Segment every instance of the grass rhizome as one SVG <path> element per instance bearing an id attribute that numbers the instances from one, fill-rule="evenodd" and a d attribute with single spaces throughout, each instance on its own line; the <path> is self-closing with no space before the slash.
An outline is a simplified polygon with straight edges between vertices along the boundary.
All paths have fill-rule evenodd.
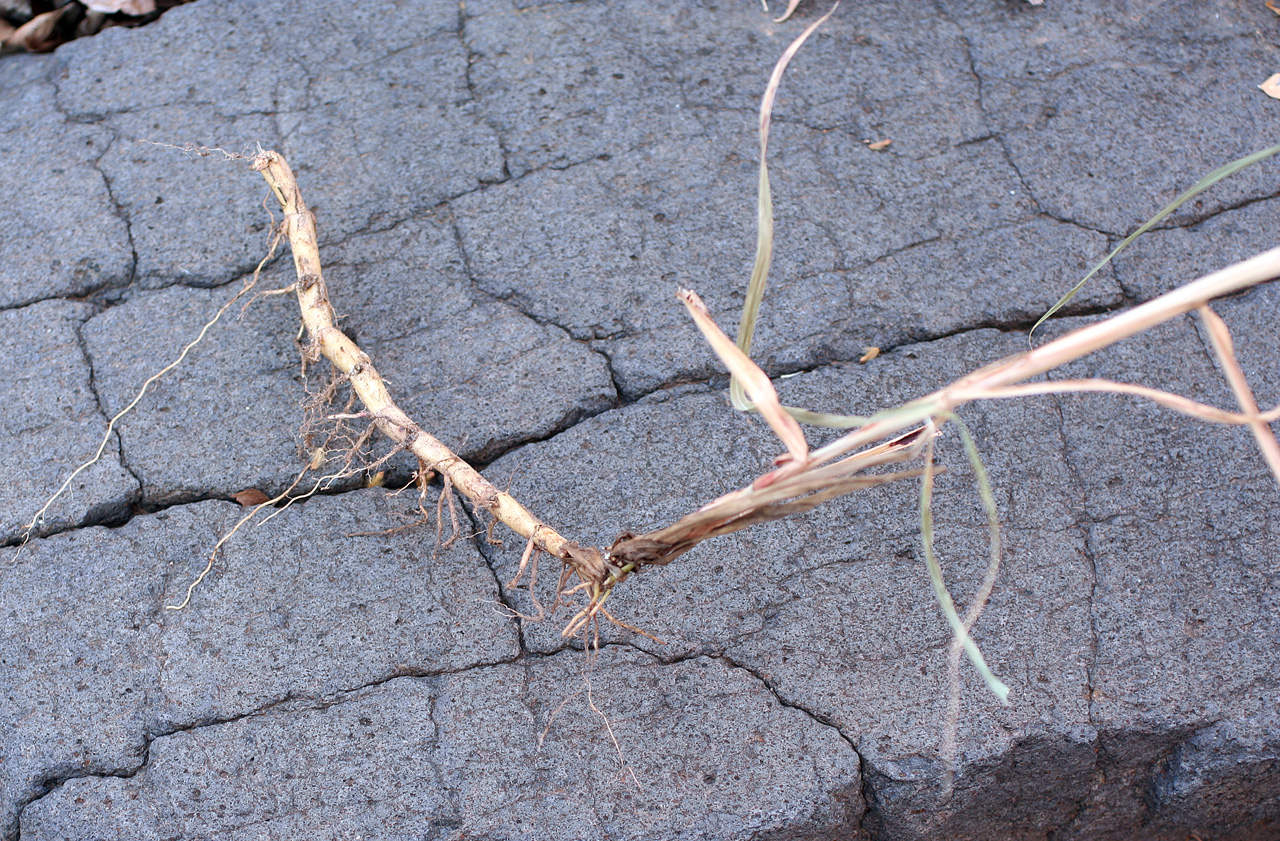
<path id="1" fill-rule="evenodd" d="M 425 497 L 428 478 L 438 474 L 444 482 L 436 509 L 437 535 L 454 488 L 489 517 L 489 528 L 501 522 L 526 542 L 513 587 L 536 576 L 540 555 L 550 556 L 560 568 L 554 604 L 529 619 L 538 619 L 571 605 L 563 636 L 581 636 L 589 646 L 602 619 L 645 633 L 613 616 L 605 606 L 616 588 L 648 567 L 669 564 L 706 539 L 808 511 L 839 496 L 890 482 L 919 478 L 921 485 L 919 513 L 924 558 L 933 593 L 954 636 L 949 656 L 950 697 L 942 753 L 950 767 L 959 705 L 959 663 L 966 654 L 995 696 L 1006 703 L 1010 689 L 990 671 L 970 634 L 995 585 L 1001 557 L 1000 530 L 992 491 L 975 442 L 957 412 L 973 401 L 1076 392 L 1109 392 L 1136 396 L 1208 422 L 1248 426 L 1271 472 L 1280 480 L 1280 447 L 1269 425 L 1280 419 L 1280 406 L 1261 412 L 1235 355 L 1229 330 L 1209 306 L 1211 300 L 1280 276 L 1280 247 L 1222 269 L 1155 299 L 978 370 L 916 400 L 864 416 L 833 415 L 781 404 L 769 378 L 749 357 L 772 257 L 773 217 L 767 162 L 770 116 L 783 72 L 804 41 L 835 11 L 835 7 L 796 38 L 775 65 L 761 102 L 757 253 L 735 342 L 722 331 L 695 292 L 680 289 L 677 296 L 730 374 L 730 396 L 735 409 L 758 412 L 777 435 L 785 451 L 752 484 L 710 501 L 668 527 L 642 534 L 623 531 L 609 547 L 584 546 L 568 538 L 499 489 L 399 408 L 371 359 L 337 325 L 321 265 L 315 222 L 286 159 L 272 150 L 242 157 L 266 180 L 283 213 L 272 247 L 256 273 L 171 363 L 147 381 L 133 400 L 111 420 L 99 452 L 76 470 L 28 524 L 27 536 L 75 477 L 100 457 L 119 418 L 136 407 L 152 383 L 178 365 L 235 302 L 252 290 L 259 273 L 283 237 L 290 243 L 297 279 L 289 287 L 266 294 L 294 294 L 306 337 L 304 365 L 326 358 L 336 375 L 312 406 L 325 406 L 343 384 L 362 405 L 355 413 L 351 402 L 330 420 L 364 419 L 369 427 L 349 447 L 341 473 L 317 478 L 305 492 L 295 491 L 309 472 L 319 472 L 339 436 L 331 434 L 285 492 L 256 506 L 214 547 L 205 568 L 173 610 L 184 607 L 214 563 L 219 548 L 243 525 L 268 507 L 286 504 L 367 466 L 352 462 L 375 428 L 392 441 L 392 453 L 407 450 L 418 460 L 417 480 Z M 1231 412 L 1146 386 L 1095 379 L 1030 382 L 1033 378 L 1194 310 L 1200 315 L 1223 373 L 1240 407 Z M 989 524 L 990 550 L 985 574 L 963 617 L 947 589 L 933 547 L 934 440 L 953 427 L 967 453 Z M 1123 241 L 1040 320 L 1052 315 L 1122 248 L 1188 200 L 1233 173 L 1280 151 L 1276 145 L 1216 169 Z M 801 424 L 849 429 L 844 436 L 816 450 L 810 450 Z"/>

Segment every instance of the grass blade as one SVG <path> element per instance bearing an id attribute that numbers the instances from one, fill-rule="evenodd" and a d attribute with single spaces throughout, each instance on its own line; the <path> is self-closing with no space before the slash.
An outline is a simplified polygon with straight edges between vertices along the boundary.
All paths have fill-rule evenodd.
<path id="1" fill-rule="evenodd" d="M 1045 321 L 1051 317 L 1070 301 L 1084 286 L 1088 281 L 1120 252 L 1139 236 L 1148 231 L 1182 205 L 1222 180 L 1279 152 L 1280 143 L 1233 161 L 1214 170 L 1178 197 L 1126 238 L 1039 318 L 1031 330 L 1029 336 Z"/>
<path id="2" fill-rule="evenodd" d="M 761 305 L 771 263 L 773 246 L 773 213 L 767 163 L 767 145 L 773 106 L 783 73 L 791 60 L 811 34 L 829 18 L 840 7 L 837 1 L 830 11 L 805 29 L 788 47 L 775 65 L 761 103 L 759 123 L 760 143 L 760 158 L 758 184 L 757 229 L 757 250 L 738 332 L 737 345 L 743 352 L 749 355 L 757 317 Z M 734 407 L 741 411 L 749 411 L 753 408 L 745 393 L 741 382 L 735 376 L 730 382 L 730 396 Z"/>
<path id="3" fill-rule="evenodd" d="M 920 512 L 922 543 L 927 568 L 936 599 L 956 638 L 987 685 L 1002 703 L 1008 704 L 1009 687 L 993 674 L 957 612 L 953 601 L 946 587 L 941 568 L 933 548 L 933 527 L 932 502 L 934 469 L 933 464 L 933 440 L 931 437 L 926 447 L 920 503 Z"/>

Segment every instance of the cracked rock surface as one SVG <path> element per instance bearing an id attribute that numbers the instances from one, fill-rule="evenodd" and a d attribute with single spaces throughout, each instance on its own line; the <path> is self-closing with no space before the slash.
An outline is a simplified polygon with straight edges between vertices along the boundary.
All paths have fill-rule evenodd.
<path id="1" fill-rule="evenodd" d="M 174 507 L 114 529 L 78 529 L 5 552 L 0 602 L 4 617 L 4 776 L 5 818 L 12 830 L 19 807 L 70 777 L 137 774 L 148 763 L 148 745 L 161 736 L 252 716 L 295 699 L 318 704 L 397 676 L 445 673 L 513 659 L 520 653 L 515 629 L 498 608 L 494 576 L 472 544 L 460 542 L 434 560 L 411 531 L 382 536 L 355 536 L 413 511 L 413 499 L 358 491 L 288 509 L 251 540 L 230 542 L 200 591 L 205 597 L 176 612 L 164 606 L 179 604 L 213 544 L 240 518 L 237 505 L 214 501 Z M 319 516 L 322 528 L 302 525 Z"/>
<path id="2" fill-rule="evenodd" d="M 86 304 L 51 300 L 24 307 L 0 311 L 0 339 L 10 373 L 0 384 L 0 425 L 6 445 L 0 451 L 6 489 L 0 515 L 0 543 L 18 541 L 38 511 L 69 474 L 103 443 L 108 421 L 100 405 L 91 370 L 79 334 L 94 309 Z M 124 519 L 138 492 L 138 482 L 121 463 L 118 439 L 113 435 L 106 439 L 102 458 L 70 482 L 65 497 L 54 503 L 36 524 L 35 533 L 46 534 L 82 525 Z"/>
<path id="3" fill-rule="evenodd" d="M 0 64 L 0 205 L 5 208 L 5 237 L 4 270 L 0 280 L 0 307 L 16 307 L 46 298 L 81 295 L 126 282 L 132 277 L 134 259 L 127 218 L 122 216 L 100 162 L 113 137 L 101 126 L 72 121 L 59 111 L 56 100 L 55 65 L 53 58 L 31 56 Z M 31 201 L 34 185 L 38 185 L 43 200 Z"/>
<path id="4" fill-rule="evenodd" d="M 174 734 L 151 742 L 147 767 L 130 778 L 70 782 L 56 797 L 44 798 L 24 815 L 24 838 L 59 838 L 69 817 L 89 834 L 110 833 L 123 824 L 137 839 L 259 833 L 275 837 L 448 837 L 449 832 L 488 838 L 537 837 L 734 838 L 775 837 L 801 822 L 830 837 L 846 837 L 861 816 L 857 754 L 836 732 L 783 705 L 750 675 L 716 660 L 693 660 L 668 668 L 639 653 L 608 652 L 588 671 L 599 714 L 581 703 L 560 711 L 568 695 L 583 691 L 582 654 L 483 668 L 432 678 L 400 678 L 323 707 L 301 706 Z M 601 716 L 609 716 L 620 744 L 645 742 L 644 751 L 623 751 L 622 758 L 648 784 L 642 793 L 619 774 L 619 753 L 601 733 Z M 646 722 L 661 719 L 669 725 L 661 732 L 647 732 Z M 546 731 L 541 754 L 529 751 Z M 257 791 L 246 801 L 245 785 Z"/>
<path id="5" fill-rule="evenodd" d="M 180 367 L 155 384 L 20 549 L 21 528 L 77 464 L 92 455 L 115 415 L 251 277 L 271 239 L 262 179 L 238 160 L 173 147 L 276 148 L 288 157 L 317 216 L 324 267 L 341 325 L 372 357 L 405 410 L 542 518 L 584 545 L 663 525 L 764 472 L 781 447 L 760 420 L 729 409 L 722 370 L 672 294 L 694 288 L 732 333 L 755 248 L 756 108 L 774 60 L 821 8 L 778 25 L 754 2 L 415 0 L 397 5 L 200 0 L 139 29 L 116 28 L 46 54 L 0 57 L 0 340 L 12 375 L 0 382 L 5 484 L 0 517 L 0 839 L 128 838 L 933 839 L 1269 839 L 1280 833 L 1280 494 L 1247 430 L 1215 428 L 1129 398 L 1071 395 L 979 404 L 962 411 L 991 476 L 1004 533 L 1004 568 L 975 636 L 1014 703 L 1002 708 L 966 663 L 953 751 L 946 743 L 950 634 L 934 603 L 921 557 L 917 487 L 904 482 L 847 496 L 804 516 L 716 539 L 619 587 L 608 608 L 654 638 L 606 624 L 594 659 L 559 635 L 568 614 L 533 622 L 559 574 L 544 559 L 534 591 L 512 585 L 524 544 L 461 507 L 462 536 L 443 548 L 435 533 L 437 482 L 420 507 L 415 489 L 392 493 L 416 468 L 403 452 L 231 536 L 183 610 L 172 610 L 245 510 L 229 500 L 248 488 L 274 495 L 292 483 L 345 403 L 304 409 L 328 384 L 326 365 L 300 365 L 295 301 L 288 295 L 234 304 Z M 1027 327 L 1126 234 L 1212 168 L 1273 142 L 1280 106 L 1255 88 L 1277 65 L 1280 20 L 1260 2 L 891 2 L 846 3 L 798 54 L 781 87 L 770 146 L 777 234 L 774 267 L 753 350 L 788 404 L 863 415 L 906 401 L 1027 346 Z M 1122 253 L 1035 340 L 1054 337 L 1275 244 L 1280 166 L 1269 161 L 1213 188 Z M 1189 316 L 1051 374 L 1141 382 L 1234 410 L 1199 317 Z M 986 520 L 961 441 L 950 429 L 938 443 L 937 547 L 953 594 L 966 605 L 986 568 Z M 1262 407 L 1280 402 L 1279 283 L 1216 302 Z M 257 292 L 289 285 L 293 267 L 285 251 L 263 265 Z M 326 451 L 328 473 L 342 470 L 341 440 Z"/>

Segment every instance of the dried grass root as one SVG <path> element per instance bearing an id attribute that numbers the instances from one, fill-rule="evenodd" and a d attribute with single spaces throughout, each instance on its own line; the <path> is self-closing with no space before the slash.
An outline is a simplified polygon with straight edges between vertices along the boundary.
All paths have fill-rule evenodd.
<path id="1" fill-rule="evenodd" d="M 295 289 L 308 342 L 308 355 L 322 355 L 346 378 L 377 427 L 399 447 L 411 451 L 426 467 L 440 474 L 475 505 L 531 542 L 536 548 L 562 561 L 594 602 L 601 597 L 613 572 L 601 551 L 569 540 L 530 512 L 510 495 L 500 490 L 435 437 L 419 426 L 395 403 L 370 358 L 336 326 L 333 307 L 321 272 L 315 220 L 303 199 L 291 169 L 283 157 L 274 151 L 263 151 L 253 157 L 251 167 L 262 174 L 285 213 L 283 223 L 292 251 L 298 280 Z"/>

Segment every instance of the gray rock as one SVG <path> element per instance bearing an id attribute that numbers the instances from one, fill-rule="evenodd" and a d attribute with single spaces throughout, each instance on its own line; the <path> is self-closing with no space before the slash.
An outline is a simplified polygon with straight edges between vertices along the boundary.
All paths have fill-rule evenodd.
<path id="1" fill-rule="evenodd" d="M 4 207 L 4 259 L 0 266 L 0 307 L 12 307 L 58 296 L 82 296 L 109 286 L 126 283 L 132 278 L 134 259 L 127 218 L 120 213 L 111 182 L 99 163 L 111 142 L 111 134 L 100 127 L 68 120 L 56 107 L 55 86 L 48 81 L 54 64 L 46 57 L 25 56 L 0 63 L 0 207 Z"/>
<path id="2" fill-rule="evenodd" d="M 4 744 L 2 767 L 4 831 L 9 838 L 20 806 L 71 777 L 133 774 L 147 761 L 149 744 L 158 736 L 247 716 L 292 699 L 330 699 L 398 675 L 439 674 L 514 658 L 519 651 L 514 627 L 498 608 L 495 582 L 476 549 L 464 540 L 435 557 L 430 529 L 349 537 L 405 524 L 416 500 L 370 491 L 315 499 L 288 509 L 262 527 L 247 527 L 229 540 L 187 607 L 175 612 L 164 607 L 179 604 L 216 544 L 240 520 L 240 508 L 214 501 L 136 518 L 118 530 L 80 530 L 30 544 L 21 555 L 7 549 L 0 587 L 0 615 L 7 616 L 3 632 Z"/>
<path id="3" fill-rule="evenodd" d="M 1079 490 L 1062 453 L 1060 418 L 1051 399 L 973 407 L 962 412 L 972 428 L 995 486 L 1008 544 L 1000 586 L 977 632 L 993 670 L 1014 682 L 1015 706 L 1002 710 L 977 680 L 966 679 L 954 802 L 939 795 L 943 771 L 937 756 L 945 721 L 948 630 L 934 602 L 920 555 L 916 481 L 861 492 L 797 520 L 757 527 L 707 543 L 670 565 L 646 572 L 620 587 L 608 604 L 615 616 L 663 639 L 660 648 L 612 626 L 601 627 L 603 639 L 629 639 L 663 657 L 724 656 L 760 675 L 789 702 L 838 727 L 857 746 L 876 797 L 870 821 L 892 837 L 929 837 L 942 830 L 980 837 L 1002 825 L 1048 826 L 1069 818 L 1073 801 L 1087 792 L 1094 734 L 1087 715 L 1090 573 L 1082 531 L 1074 524 Z M 520 449 L 491 468 L 517 476 L 511 491 L 554 524 L 569 522 L 605 545 L 619 526 L 639 531 L 668 523 L 692 509 L 686 488 L 697 488 L 700 501 L 750 482 L 781 448 L 760 421 L 733 413 L 719 393 L 641 404 L 592 419 L 547 442 Z M 989 360 L 1018 351 L 1026 339 L 983 331 L 895 351 L 865 366 L 835 366 L 781 381 L 783 402 L 823 410 L 868 413 L 920 395 Z M 953 433 L 941 441 L 941 461 L 950 471 L 938 483 L 939 550 L 958 600 L 965 604 L 985 569 L 987 536 L 963 451 Z M 566 614 L 523 630 L 527 646 L 544 651 L 560 649 Z M 502 580 L 513 579 L 522 547 L 514 544 L 495 554 L 495 567 Z M 543 570 L 541 602 L 550 605 L 555 576 Z M 568 464 L 574 464 L 580 483 L 567 491 L 560 476 Z M 507 596 L 525 614 L 535 609 L 526 592 Z"/>
<path id="4" fill-rule="evenodd" d="M 547 167 L 558 168 L 671 141 L 698 144 L 711 138 L 723 153 L 722 114 L 747 127 L 759 103 L 763 77 L 798 30 L 794 24 L 779 26 L 747 3 L 673 7 L 634 2 L 608 5 L 482 0 L 465 4 L 465 38 L 474 60 L 470 76 L 481 109 L 500 133 L 512 176 Z M 889 3 L 871 3 L 857 16 L 834 16 L 797 57 L 776 109 L 777 123 L 800 123 L 822 130 L 837 129 L 865 142 L 891 138 L 894 154 L 919 159 L 988 134 L 978 89 L 958 27 L 925 10 L 905 10 Z M 526 34 L 517 44 L 509 36 L 514 27 Z M 738 153 L 752 156 L 754 140 Z"/>
<path id="5" fill-rule="evenodd" d="M 426 527 L 384 535 L 382 531 L 414 522 L 416 499 L 372 490 L 316 499 L 294 506 L 273 521 L 235 536 L 216 561 L 214 573 L 195 590 L 189 607 L 165 614 L 160 649 L 165 706 L 156 730 L 164 731 L 246 715 L 286 698 L 327 696 L 398 674 L 432 674 L 510 659 L 518 652 L 514 628 L 497 601 L 495 581 L 474 546 L 462 540 L 446 551 L 437 551 L 433 530 Z M 167 604 L 180 604 L 189 584 L 206 562 L 209 552 L 204 550 L 168 575 Z"/>
<path id="6" fill-rule="evenodd" d="M 1104 253 L 1102 238 L 1076 228 L 1040 218 L 1026 223 L 954 239 L 933 240 L 905 248 L 859 269 L 829 271 L 793 280 L 785 278 L 769 285 L 752 348 L 754 357 L 768 371 L 781 373 L 807 369 L 833 361 L 858 359 L 869 348 L 887 349 L 986 325 L 1008 326 L 1032 323 L 1090 268 L 1082 255 Z M 678 379 L 704 376 L 720 367 L 690 324 L 683 323 L 596 344 L 608 351 L 618 383 L 625 395 L 645 394 Z M 1070 309 L 1112 307 L 1121 299 L 1106 270 L 1069 303 Z M 1059 243 L 1035 265 L 1033 276 L 1026 277 L 1026 248 L 1037 243 Z M 714 314 L 726 329 L 734 323 L 738 313 L 727 311 Z"/>
<path id="7" fill-rule="evenodd" d="M 1149 232 L 1138 238 L 1115 258 L 1117 276 L 1127 295 L 1139 300 L 1148 300 L 1234 262 L 1245 259 L 1271 247 L 1272 241 L 1267 234 L 1280 212 L 1280 203 L 1272 200 L 1252 203 L 1228 213 L 1215 215 L 1198 224 Z"/>
<path id="8" fill-rule="evenodd" d="M 168 612 L 242 510 L 207 498 L 287 486 L 302 463 L 294 437 L 302 424 L 294 304 L 275 298 L 214 335 L 122 428 L 123 456 L 75 497 L 52 535 L 0 560 L 0 780 L 5 837 L 219 836 L 578 838 L 1274 838 L 1277 824 L 1277 489 L 1248 430 L 1211 427 L 1132 400 L 1088 395 L 990 403 L 963 409 L 992 475 L 1006 542 L 1003 573 L 975 636 L 1015 702 L 1001 708 L 965 663 L 948 797 L 949 636 L 921 566 L 914 482 L 859 493 L 804 517 L 716 540 L 619 588 L 609 610 L 668 644 L 609 625 L 593 671 L 559 634 L 566 617 L 515 623 L 506 611 L 534 609 L 526 590 L 509 588 L 523 545 L 462 541 L 436 559 L 434 525 L 372 536 L 420 517 L 414 493 L 358 492 L 356 475 L 231 541 L 184 611 Z M 108 411 L 173 354 L 262 257 L 269 232 L 262 181 L 245 167 L 143 142 L 276 146 L 288 156 L 319 222 L 323 259 L 342 324 L 370 352 L 403 406 L 527 505 L 575 540 L 604 545 L 622 528 L 652 529 L 759 475 L 781 448 L 761 422 L 727 408 L 722 370 L 671 293 L 692 286 L 728 330 L 736 325 L 755 243 L 756 105 L 776 56 L 823 8 L 802 4 L 796 20 L 777 25 L 753 2 L 475 0 L 270 7 L 241 0 L 201 0 L 144 26 L 0 61 L 6 236 L 0 248 L 0 302 L 20 374 L 0 418 L 25 430 L 6 439 L 17 508 L 51 493 L 61 474 L 43 477 L 44 431 L 33 422 L 75 397 L 65 436 L 91 438 Z M 1212 168 L 1269 143 L 1273 102 L 1255 88 L 1274 63 L 1273 14 L 1260 4 L 874 3 L 844 4 L 797 56 L 779 92 L 771 150 L 778 251 L 754 349 L 789 403 L 864 414 L 913 397 L 1026 345 L 1025 328 L 1120 238 Z M 1278 170 L 1269 162 L 1200 196 L 1098 276 L 1036 343 L 1266 246 Z M 1194 316 L 1054 373 L 1148 382 L 1227 407 L 1235 405 Z M 952 430 L 939 441 L 938 547 L 952 591 L 965 604 L 986 566 L 986 526 L 962 448 Z M 1262 405 L 1280 403 L 1275 283 L 1217 303 Z M 119 529 L 76 529 L 121 512 L 137 491 L 121 462 L 141 480 L 143 506 Z M 633 791 L 595 704 L 646 790 Z M 266 269 L 265 287 L 293 279 L 284 255 Z M 380 468 L 397 482 L 414 466 L 402 453 Z M 538 585 L 545 605 L 557 571 L 544 560 Z M 865 366 L 851 364 L 870 345 L 887 351 Z"/>
<path id="9" fill-rule="evenodd" d="M 352 232 L 386 227 L 503 175 L 500 151 L 493 135 L 475 114 L 467 84 L 467 55 L 458 37 L 458 7 L 444 0 L 424 0 L 406 8 L 292 7 L 268 10 L 249 2 L 214 2 L 176 10 L 145 30 L 110 32 L 101 37 L 76 41 L 62 52 L 58 103 L 67 113 L 108 126 L 118 139 L 103 163 L 134 226 L 139 256 L 138 275 L 151 285 L 223 283 L 252 269 L 263 252 L 262 186 L 255 175 L 234 164 L 187 163 L 176 150 L 138 144 L 136 140 L 216 146 L 235 154 L 250 153 L 260 144 L 281 149 L 298 172 L 328 242 Z M 288 56 L 285 61 L 263 60 L 263 56 Z"/>
<path id="10" fill-rule="evenodd" d="M 188 566 L 216 536 L 216 529 L 191 516 L 161 520 L 138 517 L 119 530 L 83 529 L 33 542 L 21 551 L 6 549 L 0 559 L 0 642 L 1 744 L 0 755 L 0 834 L 14 839 L 21 807 L 61 780 L 87 774 L 121 774 L 137 768 L 145 756 L 149 707 L 160 701 L 160 662 L 157 656 L 155 623 L 163 603 L 166 567 L 173 562 Z"/>
<path id="11" fill-rule="evenodd" d="M 399 679 L 323 707 L 274 712 L 159 738 L 151 743 L 147 767 L 128 779 L 74 780 L 25 811 L 22 837 L 51 840 L 71 831 L 82 836 L 150 838 L 212 834 L 233 838 L 273 836 L 328 838 L 368 837 L 593 838 L 713 839 L 849 837 L 861 816 L 857 756 L 836 732 L 783 705 L 751 675 L 711 659 L 664 666 L 640 654 L 607 652 L 592 666 L 572 654 L 428 679 Z"/>
<path id="12" fill-rule="evenodd" d="M 1061 401 L 1068 452 L 1084 486 L 1090 558 L 1096 572 L 1092 603 L 1096 652 L 1091 673 L 1091 717 L 1099 731 L 1099 766 L 1108 782 L 1097 787 L 1070 828 L 1069 838 L 1135 837 L 1134 826 L 1147 826 L 1145 837 L 1160 838 L 1179 830 L 1193 830 L 1206 837 L 1268 837 L 1280 816 L 1276 754 L 1280 747 L 1275 715 L 1277 672 L 1268 640 L 1278 632 L 1276 547 L 1280 538 L 1275 483 L 1246 430 L 1213 426 L 1140 401 L 1119 397 L 1064 397 Z M 1184 319 L 1068 367 L 1061 375 L 1131 379 L 1140 371 L 1144 382 L 1227 408 L 1236 406 L 1190 319 Z M 1277 292 L 1274 284 L 1225 303 L 1225 309 L 1263 313 Z"/>
<path id="13" fill-rule="evenodd" d="M 1005 184 L 991 183 L 991 172 L 1006 169 L 997 144 L 988 141 L 920 161 L 871 153 L 843 134 L 783 127 L 778 142 L 778 187 L 778 256 L 758 345 L 765 366 L 774 371 L 796 370 L 836 359 L 856 359 L 866 345 L 895 344 L 985 324 L 1032 320 L 1088 269 L 1086 261 L 1071 247 L 1040 262 L 1035 281 L 1001 281 L 1027 260 L 1014 243 L 1062 238 L 1064 228 L 1045 221 L 1030 222 L 1013 173 Z M 538 172 L 509 185 L 466 196 L 456 202 L 464 249 L 480 287 L 539 319 L 554 323 L 608 353 L 624 394 L 633 397 L 673 382 L 708 376 L 715 363 L 672 294 L 680 285 L 696 289 L 729 330 L 736 321 L 751 263 L 755 168 L 743 158 L 751 149 L 725 153 L 723 144 L 669 140 L 605 161 L 595 161 L 560 172 Z M 903 219 L 927 219 L 920 229 L 883 214 L 877 188 L 893 191 Z M 1106 253 L 1101 238 L 1068 229 L 1065 238 L 1083 252 Z M 1097 307 L 1117 300 L 1105 277 L 1077 305 Z M 961 194 L 938 195 L 934 186 L 944 173 L 964 185 Z M 942 287 L 912 275 L 934 273 L 946 265 Z M 849 161 L 849 169 L 830 172 L 823 161 Z M 733 217 L 708 213 L 707 206 L 735 208 Z M 832 225 L 832 219 L 859 219 L 855 228 Z"/>
<path id="14" fill-rule="evenodd" d="M 965 33 L 976 75 L 982 80 L 982 104 L 1027 187 L 1046 214 L 1114 234 L 1126 235 L 1200 178 L 1225 163 L 1264 148 L 1273 126 L 1273 101 L 1256 88 L 1266 78 L 1273 47 L 1255 34 L 1272 24 L 1259 9 L 1208 11 L 1198 4 L 1175 4 L 1156 14 L 1136 13 L 1126 21 L 1110 7 L 1078 5 L 1047 14 L 1015 4 L 948 3 L 944 6 Z M 1174 215 L 1180 225 L 1275 193 L 1280 184 L 1280 170 L 1273 164 L 1258 166 L 1223 183 Z"/>
<path id="15" fill-rule="evenodd" d="M 88 305 L 48 301 L 14 310 L 0 311 L 0 341 L 11 375 L 0 382 L 0 428 L 6 445 L 0 450 L 0 471 L 5 477 L 5 493 L 0 504 L 0 544 L 21 540 L 33 518 L 74 471 L 94 455 L 107 432 L 107 422 L 94 391 L 93 374 L 80 345 L 78 330 L 93 311 Z M 100 460 L 73 479 L 62 496 L 43 514 L 32 533 L 38 536 L 75 527 L 125 518 L 137 494 L 138 483 L 120 463 L 118 441 L 114 434 L 106 443 Z"/>
<path id="16" fill-rule="evenodd" d="M 300 404 L 306 397 L 294 337 L 297 331 L 296 303 L 284 296 L 256 303 L 238 319 L 243 305 L 235 303 L 177 368 L 152 384 L 136 409 L 118 423 L 125 462 L 142 483 L 143 501 L 152 506 L 218 496 L 225 498 L 251 487 L 273 496 L 288 487 L 306 462 L 294 440 L 305 418 Z M 171 363 L 234 294 L 233 289 L 197 290 L 177 288 L 135 298 L 125 305 L 113 307 L 86 323 L 83 332 L 105 410 L 114 415 L 132 401 L 146 381 Z"/>
<path id="17" fill-rule="evenodd" d="M 204 157 L 172 147 L 190 144 L 221 147 L 237 154 L 252 152 L 258 144 L 277 146 L 273 120 L 261 114 L 222 115 L 200 104 L 175 104 L 112 116 L 97 124 L 109 126 L 116 136 L 99 163 L 113 187 L 113 195 L 130 222 L 132 241 L 138 255 L 136 273 L 141 288 L 157 288 L 175 284 L 209 287 L 251 272 L 268 249 L 270 219 L 263 210 L 264 191 L 258 175 L 249 171 L 242 160 L 227 160 L 217 153 Z"/>
<path id="18" fill-rule="evenodd" d="M 1280 401 L 1280 360 L 1274 352 L 1274 314 L 1280 306 L 1280 285 L 1269 283 L 1232 298 L 1214 302 L 1213 309 L 1225 320 L 1233 338 L 1233 345 L 1259 407 L 1264 411 L 1274 408 Z M 1222 405 L 1234 407 L 1238 405 L 1234 397 L 1224 400 Z M 1203 337 L 1203 326 L 1198 327 Z"/>
<path id="19" fill-rule="evenodd" d="M 581 418 L 610 408 L 618 399 L 606 358 L 553 325 L 539 324 L 512 307 L 494 300 L 471 284 L 450 218 L 432 215 L 380 234 L 357 237 L 331 251 L 336 262 L 330 291 L 344 319 L 342 325 L 350 330 L 382 371 L 400 405 L 458 453 L 471 460 L 488 461 L 517 444 L 550 436 Z"/>

